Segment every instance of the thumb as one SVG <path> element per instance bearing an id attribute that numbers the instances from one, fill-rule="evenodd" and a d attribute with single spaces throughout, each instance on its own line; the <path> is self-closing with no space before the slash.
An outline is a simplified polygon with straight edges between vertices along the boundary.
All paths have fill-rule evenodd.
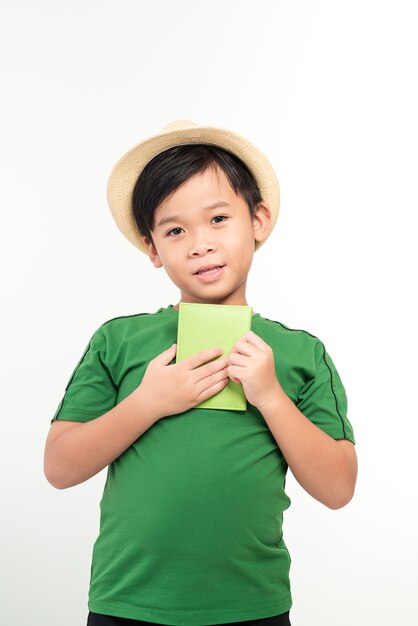
<path id="1" fill-rule="evenodd" d="M 157 359 L 160 363 L 165 365 L 169 364 L 172 359 L 173 359 L 176 352 L 177 344 L 174 343 L 174 344 L 164 351 L 158 355 Z"/>

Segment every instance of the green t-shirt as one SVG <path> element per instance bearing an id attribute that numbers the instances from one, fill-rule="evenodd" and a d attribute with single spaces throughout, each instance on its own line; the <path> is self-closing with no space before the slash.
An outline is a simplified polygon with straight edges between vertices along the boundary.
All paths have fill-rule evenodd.
<path id="1" fill-rule="evenodd" d="M 195 409 L 162 418 L 141 435 L 126 451 L 110 464 L 101 504 L 100 533 L 94 545 L 88 608 L 93 612 L 170 625 L 195 626 L 243 621 L 274 616 L 289 610 L 292 603 L 289 577 L 290 557 L 282 535 L 282 518 L 291 501 L 284 491 L 287 464 L 261 413 L 249 402 L 246 411 Z M 155 312 L 115 318 L 103 323 L 93 335 L 70 379 L 53 419 L 87 422 L 107 412 L 132 392 L 140 383 L 150 360 L 169 347 L 177 338 L 178 312 L 170 305 Z M 337 370 L 320 340 L 304 330 L 294 330 L 256 314 L 252 318 L 252 330 L 271 346 L 274 352 L 277 377 L 283 389 L 306 417 L 332 437 L 354 441 L 352 428 L 347 418 L 347 397 Z"/>

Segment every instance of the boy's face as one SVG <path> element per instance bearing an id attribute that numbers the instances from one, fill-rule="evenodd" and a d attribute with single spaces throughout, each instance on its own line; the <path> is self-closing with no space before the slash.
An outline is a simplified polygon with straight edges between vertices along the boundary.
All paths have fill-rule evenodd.
<path id="1" fill-rule="evenodd" d="M 154 214 L 153 245 L 147 238 L 143 238 L 148 247 L 150 259 L 156 268 L 164 267 L 169 277 L 181 292 L 181 302 L 247 305 L 245 296 L 247 277 L 252 263 L 255 241 L 265 240 L 271 219 L 269 208 L 260 203 L 252 220 L 245 200 L 234 192 L 225 173 L 219 168 L 209 167 L 205 172 L 197 174 L 189 179 L 169 198 L 157 207 Z M 209 265 L 224 266 L 215 272 L 202 275 L 195 274 L 199 269 Z M 225 205 L 209 209 L 205 208 L 221 203 Z"/>

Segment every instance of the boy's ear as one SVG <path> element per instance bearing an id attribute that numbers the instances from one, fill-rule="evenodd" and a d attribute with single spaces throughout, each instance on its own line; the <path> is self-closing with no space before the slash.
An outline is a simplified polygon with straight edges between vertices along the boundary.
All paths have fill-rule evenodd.
<path id="1" fill-rule="evenodd" d="M 154 267 L 158 268 L 163 266 L 163 264 L 155 247 L 155 246 L 152 241 L 148 238 L 144 236 L 143 237 L 143 241 L 148 249 L 148 255 L 150 259 L 154 266 Z"/>
<path id="2" fill-rule="evenodd" d="M 255 211 L 253 219 L 253 223 L 254 235 L 256 241 L 264 241 L 268 234 L 271 222 L 271 212 L 268 206 L 263 203 L 259 203 Z"/>

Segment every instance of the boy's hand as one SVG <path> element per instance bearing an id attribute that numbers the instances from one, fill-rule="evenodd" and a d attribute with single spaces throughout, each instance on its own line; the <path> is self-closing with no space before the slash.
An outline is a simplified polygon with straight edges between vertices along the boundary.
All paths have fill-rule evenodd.
<path id="1" fill-rule="evenodd" d="M 250 330 L 245 334 L 236 342 L 231 351 L 229 357 L 228 375 L 232 381 L 243 385 L 245 395 L 248 401 L 260 410 L 271 402 L 276 397 L 278 393 L 284 393 L 276 376 L 273 352 L 270 346 L 263 341 L 260 337 Z"/>
<path id="2" fill-rule="evenodd" d="M 175 357 L 177 345 L 173 345 L 150 361 L 138 389 L 149 399 L 149 406 L 156 415 L 156 421 L 163 417 L 184 412 L 194 407 L 223 389 L 229 382 L 227 369 L 228 365 L 228 357 L 218 358 L 223 351 L 219 348 L 212 348 L 194 354 L 180 362 L 169 365 L 170 361 Z M 208 363 L 210 359 L 215 359 Z"/>

